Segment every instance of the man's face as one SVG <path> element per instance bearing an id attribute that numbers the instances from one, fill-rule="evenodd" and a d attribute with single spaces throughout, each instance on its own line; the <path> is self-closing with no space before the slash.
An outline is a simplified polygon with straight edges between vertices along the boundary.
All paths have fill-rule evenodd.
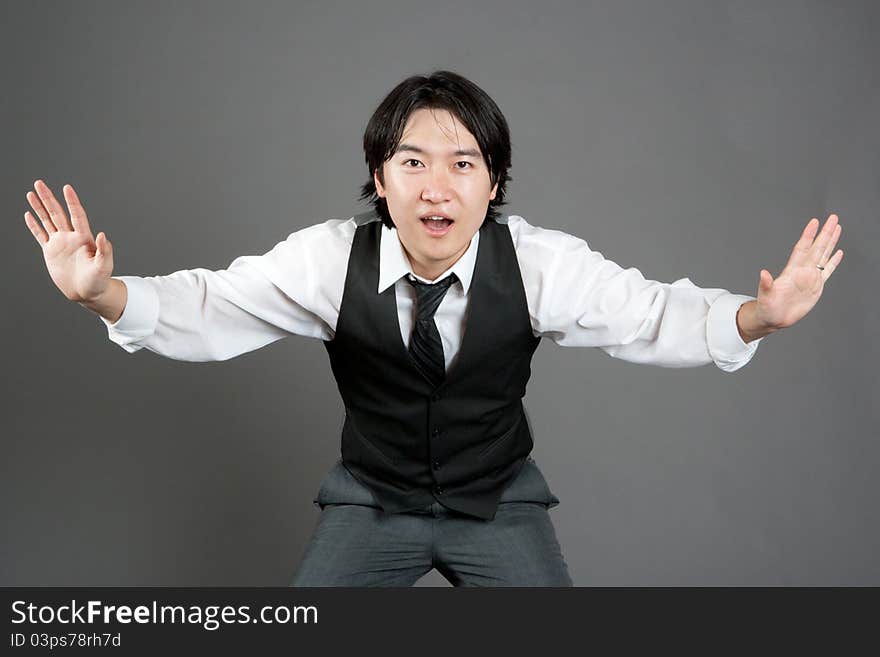
<path id="1" fill-rule="evenodd" d="M 384 186 L 374 173 L 374 180 L 378 195 L 385 199 L 400 240 L 409 258 L 414 273 L 433 281 L 461 257 L 484 220 L 489 202 L 497 194 L 497 183 L 490 188 L 489 171 L 474 137 L 449 111 L 436 109 L 419 109 L 412 113 L 404 129 L 398 150 L 383 164 Z M 447 219 L 435 221 L 425 217 L 441 215 Z"/>

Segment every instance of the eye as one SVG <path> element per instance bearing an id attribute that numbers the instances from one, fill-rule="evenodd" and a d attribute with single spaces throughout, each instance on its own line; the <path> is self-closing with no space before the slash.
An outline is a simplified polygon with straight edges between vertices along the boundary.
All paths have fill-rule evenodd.
<path id="1" fill-rule="evenodd" d="M 411 158 L 404 161 L 403 164 L 406 165 L 410 162 L 419 162 L 419 160 Z"/>
<path id="2" fill-rule="evenodd" d="M 468 165 L 467 168 L 473 168 L 473 166 L 470 162 L 466 161 L 461 161 L 456 163 L 457 164 L 464 164 Z"/>

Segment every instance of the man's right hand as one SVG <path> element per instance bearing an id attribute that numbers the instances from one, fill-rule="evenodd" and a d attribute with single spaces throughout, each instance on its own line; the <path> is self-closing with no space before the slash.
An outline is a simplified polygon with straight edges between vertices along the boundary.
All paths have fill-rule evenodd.
<path id="1" fill-rule="evenodd" d="M 96 241 L 92 235 L 86 214 L 72 186 L 65 184 L 63 191 L 70 213 L 70 221 L 50 188 L 41 180 L 37 180 L 34 185 L 36 192 L 28 192 L 26 197 L 42 225 L 42 228 L 30 212 L 25 212 L 25 222 L 42 249 L 48 272 L 53 281 L 67 299 L 87 304 L 94 303 L 109 289 L 113 267 L 112 245 L 103 232 L 99 233 Z"/>

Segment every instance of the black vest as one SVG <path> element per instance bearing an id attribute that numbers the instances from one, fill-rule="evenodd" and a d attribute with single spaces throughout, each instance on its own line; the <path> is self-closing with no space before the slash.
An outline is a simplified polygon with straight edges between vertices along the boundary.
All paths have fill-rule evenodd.
<path id="1" fill-rule="evenodd" d="M 521 401 L 531 372 L 529 363 L 540 341 L 532 332 L 522 279 L 508 226 L 490 220 L 482 224 L 474 274 L 469 292 L 466 325 L 460 350 L 444 381 L 436 388 L 419 373 L 400 334 L 394 284 L 378 295 L 381 221 L 372 221 L 359 226 L 355 231 L 334 340 L 324 342 L 346 412 L 341 441 L 342 462 L 351 474 L 369 489 L 385 512 L 395 513 L 423 508 L 436 501 L 453 510 L 485 519 L 493 519 L 503 490 L 521 470 L 534 444 Z"/>

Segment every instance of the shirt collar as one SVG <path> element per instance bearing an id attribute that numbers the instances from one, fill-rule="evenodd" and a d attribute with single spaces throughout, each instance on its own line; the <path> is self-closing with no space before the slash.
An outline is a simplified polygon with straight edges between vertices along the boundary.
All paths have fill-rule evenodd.
<path id="1" fill-rule="evenodd" d="M 383 225 L 380 242 L 380 252 L 378 294 L 380 294 L 402 277 L 408 275 L 412 275 L 419 280 L 431 283 L 438 281 L 453 273 L 457 276 L 462 285 L 464 294 L 467 294 L 472 280 L 475 265 L 479 239 L 479 229 L 474 235 L 467 250 L 455 263 L 434 281 L 429 281 L 414 274 L 399 238 L 396 228 L 389 228 Z"/>

